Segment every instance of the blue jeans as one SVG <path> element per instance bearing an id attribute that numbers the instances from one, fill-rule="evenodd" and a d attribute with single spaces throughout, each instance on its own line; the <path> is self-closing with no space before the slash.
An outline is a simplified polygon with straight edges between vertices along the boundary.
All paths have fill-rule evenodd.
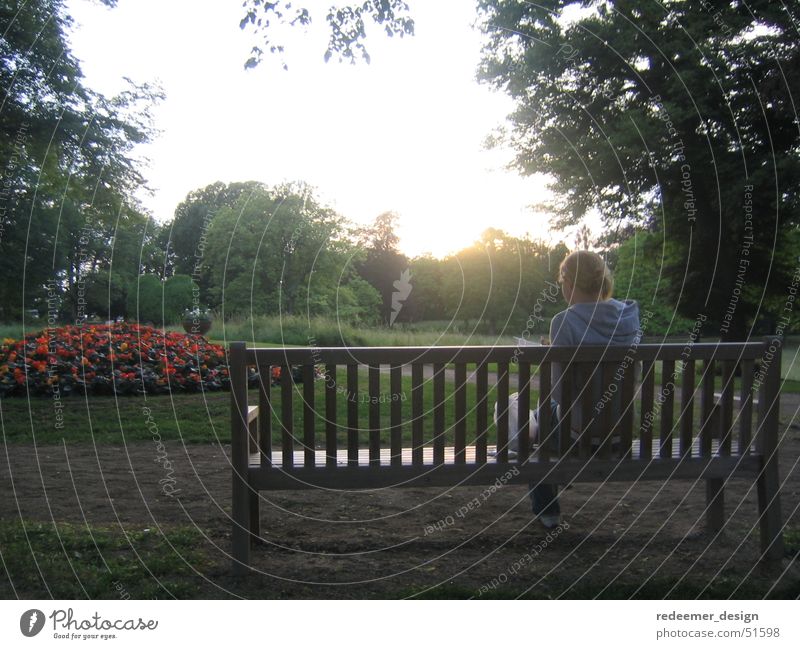
<path id="1" fill-rule="evenodd" d="M 531 500 L 533 515 L 560 515 L 560 508 L 558 497 L 558 485 L 541 483 L 531 479 L 529 483 L 529 493 Z M 551 416 L 552 428 L 548 443 L 551 453 L 560 455 L 560 421 L 558 417 L 558 403 L 551 399 Z"/>

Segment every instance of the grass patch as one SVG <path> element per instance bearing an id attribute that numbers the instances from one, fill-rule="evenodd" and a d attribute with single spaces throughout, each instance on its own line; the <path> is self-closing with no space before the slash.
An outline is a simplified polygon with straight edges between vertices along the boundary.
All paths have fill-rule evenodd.
<path id="1" fill-rule="evenodd" d="M 200 549 L 203 539 L 193 528 L 177 528 L 161 533 L 154 528 L 149 531 L 124 531 L 118 528 L 73 525 L 65 523 L 46 523 L 1 521 L 0 526 L 0 596 L 4 599 L 18 598 L 31 599 L 116 599 L 188 598 L 196 593 L 201 581 L 192 568 L 202 572 L 206 561 Z"/>
<path id="2" fill-rule="evenodd" d="M 791 557 L 795 557 L 800 555 L 800 528 L 792 528 L 790 529 L 786 528 L 783 533 L 783 537 L 786 554 Z"/>
<path id="3" fill-rule="evenodd" d="M 516 344 L 514 335 L 486 335 L 461 330 L 451 324 L 441 323 L 417 323 L 411 326 L 403 325 L 392 327 L 361 326 L 338 321 L 334 318 L 306 318 L 299 316 L 255 316 L 248 318 L 233 318 L 225 322 L 216 321 L 208 335 L 209 339 L 233 341 L 240 340 L 251 342 L 261 340 L 263 345 L 336 347 L 345 346 L 383 346 L 508 345 Z"/>
<path id="4" fill-rule="evenodd" d="M 49 398 L 9 399 L 0 400 L 0 423 L 5 441 L 10 443 L 60 444 L 65 443 L 101 443 L 120 444 L 141 441 L 152 441 L 156 432 L 163 441 L 181 440 L 185 443 L 230 443 L 230 393 L 213 392 L 204 394 L 118 398 L 103 396 L 77 396 L 62 400 L 64 428 L 57 429 L 53 403 Z M 352 400 L 358 404 L 360 446 L 367 447 L 369 439 L 369 411 L 367 370 L 363 368 L 359 375 L 359 388 L 356 394 L 349 393 L 346 387 L 346 370 L 341 370 L 337 377 L 337 414 L 340 427 L 339 444 L 346 447 L 347 434 L 345 429 L 348 405 Z M 411 377 L 403 376 L 399 396 L 404 424 L 402 437 L 408 446 L 411 442 Z M 325 426 L 324 380 L 315 382 L 315 430 L 319 449 L 324 444 Z M 382 372 L 380 398 L 382 441 L 388 444 L 389 438 L 390 406 L 389 375 Z M 433 382 L 427 381 L 423 395 L 423 430 L 427 442 L 433 438 Z M 303 384 L 294 385 L 293 404 L 294 435 L 298 441 L 303 438 Z M 281 442 L 280 422 L 282 415 L 280 387 L 272 387 L 272 443 L 278 447 Z M 445 427 L 450 429 L 445 442 L 452 446 L 454 417 L 453 382 L 446 382 Z M 467 384 L 467 402 L 469 410 L 476 401 L 476 385 Z M 468 414 L 468 444 L 475 434 L 475 410 Z M 258 404 L 258 391 L 250 390 L 249 403 Z M 490 424 L 495 392 L 490 390 Z M 494 443 L 493 427 L 490 428 L 489 444 Z"/>
<path id="5" fill-rule="evenodd" d="M 209 443 L 218 438 L 223 442 L 230 441 L 230 393 L 215 393 L 143 397 L 75 396 L 62 400 L 63 428 L 57 429 L 53 402 L 47 397 L 8 399 L 0 400 L 0 421 L 5 442 L 11 443 L 61 444 L 84 443 L 119 444 L 145 440 L 152 441 L 156 432 L 164 441 L 182 439 L 187 443 Z M 147 408 L 157 428 L 148 429 Z"/>

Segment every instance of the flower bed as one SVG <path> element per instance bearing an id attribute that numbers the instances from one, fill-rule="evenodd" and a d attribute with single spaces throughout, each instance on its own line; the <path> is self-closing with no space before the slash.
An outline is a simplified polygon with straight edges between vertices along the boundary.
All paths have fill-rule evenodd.
<path id="1" fill-rule="evenodd" d="M 26 336 L 24 340 L 5 339 L 0 347 L 0 396 L 59 393 L 63 396 L 73 393 L 132 395 L 227 389 L 229 380 L 224 347 L 207 342 L 202 336 L 175 332 L 166 332 L 144 325 L 122 323 L 111 325 L 66 326 L 48 329 Z"/>

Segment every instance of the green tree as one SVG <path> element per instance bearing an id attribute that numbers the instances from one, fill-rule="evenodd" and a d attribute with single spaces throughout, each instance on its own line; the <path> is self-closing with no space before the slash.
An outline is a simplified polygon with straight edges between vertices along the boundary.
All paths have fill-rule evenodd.
<path id="1" fill-rule="evenodd" d="M 126 317 L 128 313 L 128 297 L 130 278 L 117 272 L 112 272 L 104 269 L 90 272 L 82 278 L 84 289 L 85 310 L 84 315 L 88 318 L 94 319 L 96 317 L 102 320 L 113 320 L 119 317 Z"/>
<path id="2" fill-rule="evenodd" d="M 692 330 L 693 322 L 677 313 L 676 303 L 667 287 L 669 280 L 663 272 L 665 248 L 663 238 L 653 232 L 639 231 L 618 246 L 615 251 L 616 260 L 612 268 L 614 276 L 614 295 L 619 299 L 633 299 L 639 302 L 643 336 L 650 337 L 662 335 L 675 336 L 686 336 Z"/>
<path id="3" fill-rule="evenodd" d="M 708 2 L 559 1 L 479 0 L 480 21 L 487 38 L 479 78 L 508 93 L 516 102 L 509 132 L 498 137 L 516 149 L 516 166 L 523 174 L 550 173 L 560 206 L 559 226 L 578 223 L 590 209 L 599 209 L 610 231 L 635 224 L 664 234 L 666 241 L 664 273 L 667 293 L 682 314 L 692 319 L 703 312 L 725 337 L 744 338 L 764 297 L 785 293 L 794 266 L 787 234 L 798 224 L 799 138 L 791 89 L 800 81 L 800 44 L 795 37 L 800 11 L 797 3 L 774 3 L 763 0 L 719 5 Z M 724 315 L 734 309 L 730 322 Z"/>
<path id="4" fill-rule="evenodd" d="M 429 255 L 425 255 L 410 260 L 409 265 L 411 276 L 410 281 L 412 288 L 404 308 L 408 313 L 408 317 L 411 321 L 434 320 L 446 319 L 447 313 L 445 308 L 442 283 L 443 279 L 443 262 Z"/>
<path id="5" fill-rule="evenodd" d="M 183 315 L 184 311 L 192 309 L 194 306 L 193 299 L 197 291 L 197 287 L 190 276 L 178 274 L 166 279 L 163 284 L 163 319 L 165 324 L 174 324 L 180 321 Z M 205 308 L 205 304 L 197 304 L 198 308 Z"/>
<path id="6" fill-rule="evenodd" d="M 258 188 L 250 195 L 241 197 L 233 208 L 222 208 L 210 225 L 205 252 L 211 273 L 210 306 L 218 307 L 224 315 L 287 314 L 334 315 L 337 304 L 337 292 L 353 283 L 348 298 L 367 295 L 364 286 L 356 282 L 357 275 L 349 260 L 357 253 L 347 241 L 344 219 L 331 209 L 319 204 L 308 186 L 301 183 L 291 183 L 272 188 Z M 375 295 L 374 291 L 369 298 L 370 303 Z"/>
<path id="7" fill-rule="evenodd" d="M 375 288 L 381 296 L 380 319 L 384 324 L 392 322 L 393 304 L 393 296 L 396 292 L 395 283 L 401 281 L 401 275 L 408 267 L 409 259 L 397 250 L 399 239 L 396 233 L 399 216 L 393 212 L 387 212 L 377 216 L 372 226 L 362 229 L 359 243 L 365 253 L 363 259 L 358 265 L 358 273 Z M 408 317 L 401 308 L 395 317 L 400 321 L 407 320 Z"/>
<path id="8" fill-rule="evenodd" d="M 91 308 L 84 315 L 91 313 L 104 314 L 111 318 L 127 315 L 128 289 L 141 273 L 151 273 L 162 279 L 164 268 L 164 252 L 161 246 L 162 230 L 153 218 L 125 205 L 118 211 L 115 219 L 93 219 L 90 212 L 80 210 L 65 199 L 61 206 L 61 217 L 59 221 L 59 244 L 56 251 L 64 251 L 61 263 L 65 286 L 65 298 L 64 311 L 70 321 L 77 317 L 79 299 L 86 299 L 85 293 L 87 284 L 91 286 Z M 104 291 L 108 294 L 104 298 L 99 295 Z"/>
<path id="9" fill-rule="evenodd" d="M 545 320 L 558 311 L 560 306 L 547 282 L 554 282 L 557 276 L 557 267 L 567 252 L 562 243 L 552 249 L 542 242 L 525 237 L 515 237 L 495 228 L 488 228 L 474 245 L 463 250 L 445 260 L 442 267 L 442 294 L 448 318 L 461 319 L 468 325 L 470 320 L 478 320 L 486 332 L 497 335 L 510 331 L 518 333 L 534 324 L 536 330 L 547 331 Z"/>
<path id="10" fill-rule="evenodd" d="M 173 220 L 165 226 L 169 233 L 170 260 L 176 272 L 192 276 L 201 286 L 203 290 L 207 290 L 208 270 L 204 262 L 204 242 L 213 217 L 224 207 L 232 208 L 242 196 L 249 196 L 257 189 L 265 187 L 260 183 L 253 181 L 226 184 L 218 181 L 205 187 L 190 192 L 176 208 Z"/>
<path id="11" fill-rule="evenodd" d="M 147 273 L 139 276 L 129 283 L 127 294 L 127 319 L 143 322 L 150 322 L 160 327 L 164 327 L 178 323 L 181 319 L 184 311 L 193 308 L 193 298 L 196 288 L 190 277 L 183 275 L 176 275 L 164 281 L 155 274 Z"/>
<path id="12" fill-rule="evenodd" d="M 128 318 L 142 323 L 152 323 L 158 327 L 168 323 L 164 323 L 163 299 L 164 289 L 162 281 L 156 276 L 152 274 L 144 274 L 138 277 L 128 288 L 127 303 L 127 310 Z"/>
<path id="13" fill-rule="evenodd" d="M 150 109 L 162 96 L 160 91 L 151 87 L 131 84 L 129 90 L 109 99 L 84 86 L 80 66 L 69 49 L 68 32 L 72 24 L 61 0 L 13 0 L 0 5 L 0 85 L 4 89 L 0 118 L 0 168 L 4 179 L 0 200 L 0 272 L 7 277 L 21 277 L 21 282 L 5 282 L 0 289 L 1 317 L 18 317 L 24 306 L 41 299 L 46 281 L 54 279 L 69 297 L 74 282 L 81 270 L 92 272 L 90 261 L 88 269 L 82 269 L 80 238 L 98 238 L 101 231 L 107 231 L 125 205 L 137 206 L 129 197 L 145 184 L 131 151 L 134 146 L 147 141 L 153 132 Z"/>

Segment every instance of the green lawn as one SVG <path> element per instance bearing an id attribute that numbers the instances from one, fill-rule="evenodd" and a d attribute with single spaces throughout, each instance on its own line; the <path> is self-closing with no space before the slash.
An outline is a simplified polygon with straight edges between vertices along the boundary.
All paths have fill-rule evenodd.
<path id="1" fill-rule="evenodd" d="M 282 585 L 258 574 L 239 581 L 227 575 L 227 560 L 194 527 L 154 528 L 129 528 L 8 520 L 0 522 L 0 599 L 179 599 L 226 597 L 225 590 L 261 599 L 279 596 Z M 643 591 L 639 584 L 615 582 L 609 589 L 607 578 L 576 578 L 570 574 L 553 573 L 534 590 L 523 591 L 502 585 L 481 597 L 493 599 L 565 597 L 580 599 L 594 598 L 600 593 L 603 598 L 662 598 L 668 593 L 671 598 L 689 599 L 697 597 L 723 599 L 734 593 L 737 598 L 760 599 L 768 593 L 770 598 L 785 599 L 796 596 L 797 583 L 789 583 L 771 591 L 773 579 L 755 577 L 743 587 L 741 578 L 718 575 L 709 582 L 709 575 L 700 573 L 687 577 L 676 592 L 673 581 L 662 578 L 650 580 Z M 417 588 L 387 586 L 379 596 L 385 598 L 414 597 L 419 591 L 425 599 L 470 599 L 476 596 L 476 587 L 444 585 L 429 589 L 430 584 L 422 580 Z M 783 533 L 789 557 L 800 551 L 798 529 L 792 528 Z M 375 597 L 369 589 L 363 594 L 354 586 L 348 596 Z"/>
<path id="2" fill-rule="evenodd" d="M 202 394 L 117 398 L 105 396 L 76 396 L 63 400 L 63 429 L 57 429 L 53 403 L 47 398 L 24 399 L 14 398 L 0 400 L 0 420 L 5 441 L 12 443 L 60 444 L 64 440 L 68 443 L 116 443 L 152 440 L 155 432 L 164 440 L 182 440 L 186 443 L 230 442 L 230 395 L 227 391 Z M 368 430 L 367 373 L 362 371 L 359 378 L 359 393 L 355 398 L 359 407 L 362 446 L 368 446 Z M 423 399 L 424 429 L 427 441 L 433 437 L 433 404 L 432 381 L 425 384 Z M 320 380 L 315 383 L 317 417 L 315 425 L 319 444 L 324 444 L 324 381 Z M 345 425 L 349 394 L 347 389 L 344 369 L 337 378 L 337 411 L 340 424 Z M 302 439 L 303 404 L 302 383 L 295 387 L 293 406 L 296 438 Z M 403 421 L 411 421 L 411 377 L 403 377 L 400 395 Z M 279 387 L 273 387 L 273 442 L 279 445 L 281 408 Z M 446 427 L 451 427 L 455 417 L 451 382 L 446 382 Z M 389 402 L 381 404 L 381 426 L 388 444 Z M 381 374 L 381 392 L 385 399 L 390 399 L 389 374 Z M 476 385 L 467 384 L 467 404 L 474 404 Z M 254 405 L 258 403 L 258 390 L 250 390 L 249 401 Z M 404 425 L 404 441 L 411 442 L 410 425 Z M 467 430 L 474 436 L 474 412 Z M 346 443 L 346 432 L 342 430 L 339 437 L 342 444 Z M 495 398 L 491 392 L 489 418 Z M 452 445 L 452 432 L 447 441 Z"/>
<path id="3" fill-rule="evenodd" d="M 155 528 L 138 530 L 59 523 L 17 521 L 0 521 L 0 599 L 50 599 L 158 599 L 196 597 L 203 580 L 195 571 L 204 572 L 212 565 L 202 549 L 204 542 L 200 532 L 191 527 L 181 527 L 162 532 Z"/>

